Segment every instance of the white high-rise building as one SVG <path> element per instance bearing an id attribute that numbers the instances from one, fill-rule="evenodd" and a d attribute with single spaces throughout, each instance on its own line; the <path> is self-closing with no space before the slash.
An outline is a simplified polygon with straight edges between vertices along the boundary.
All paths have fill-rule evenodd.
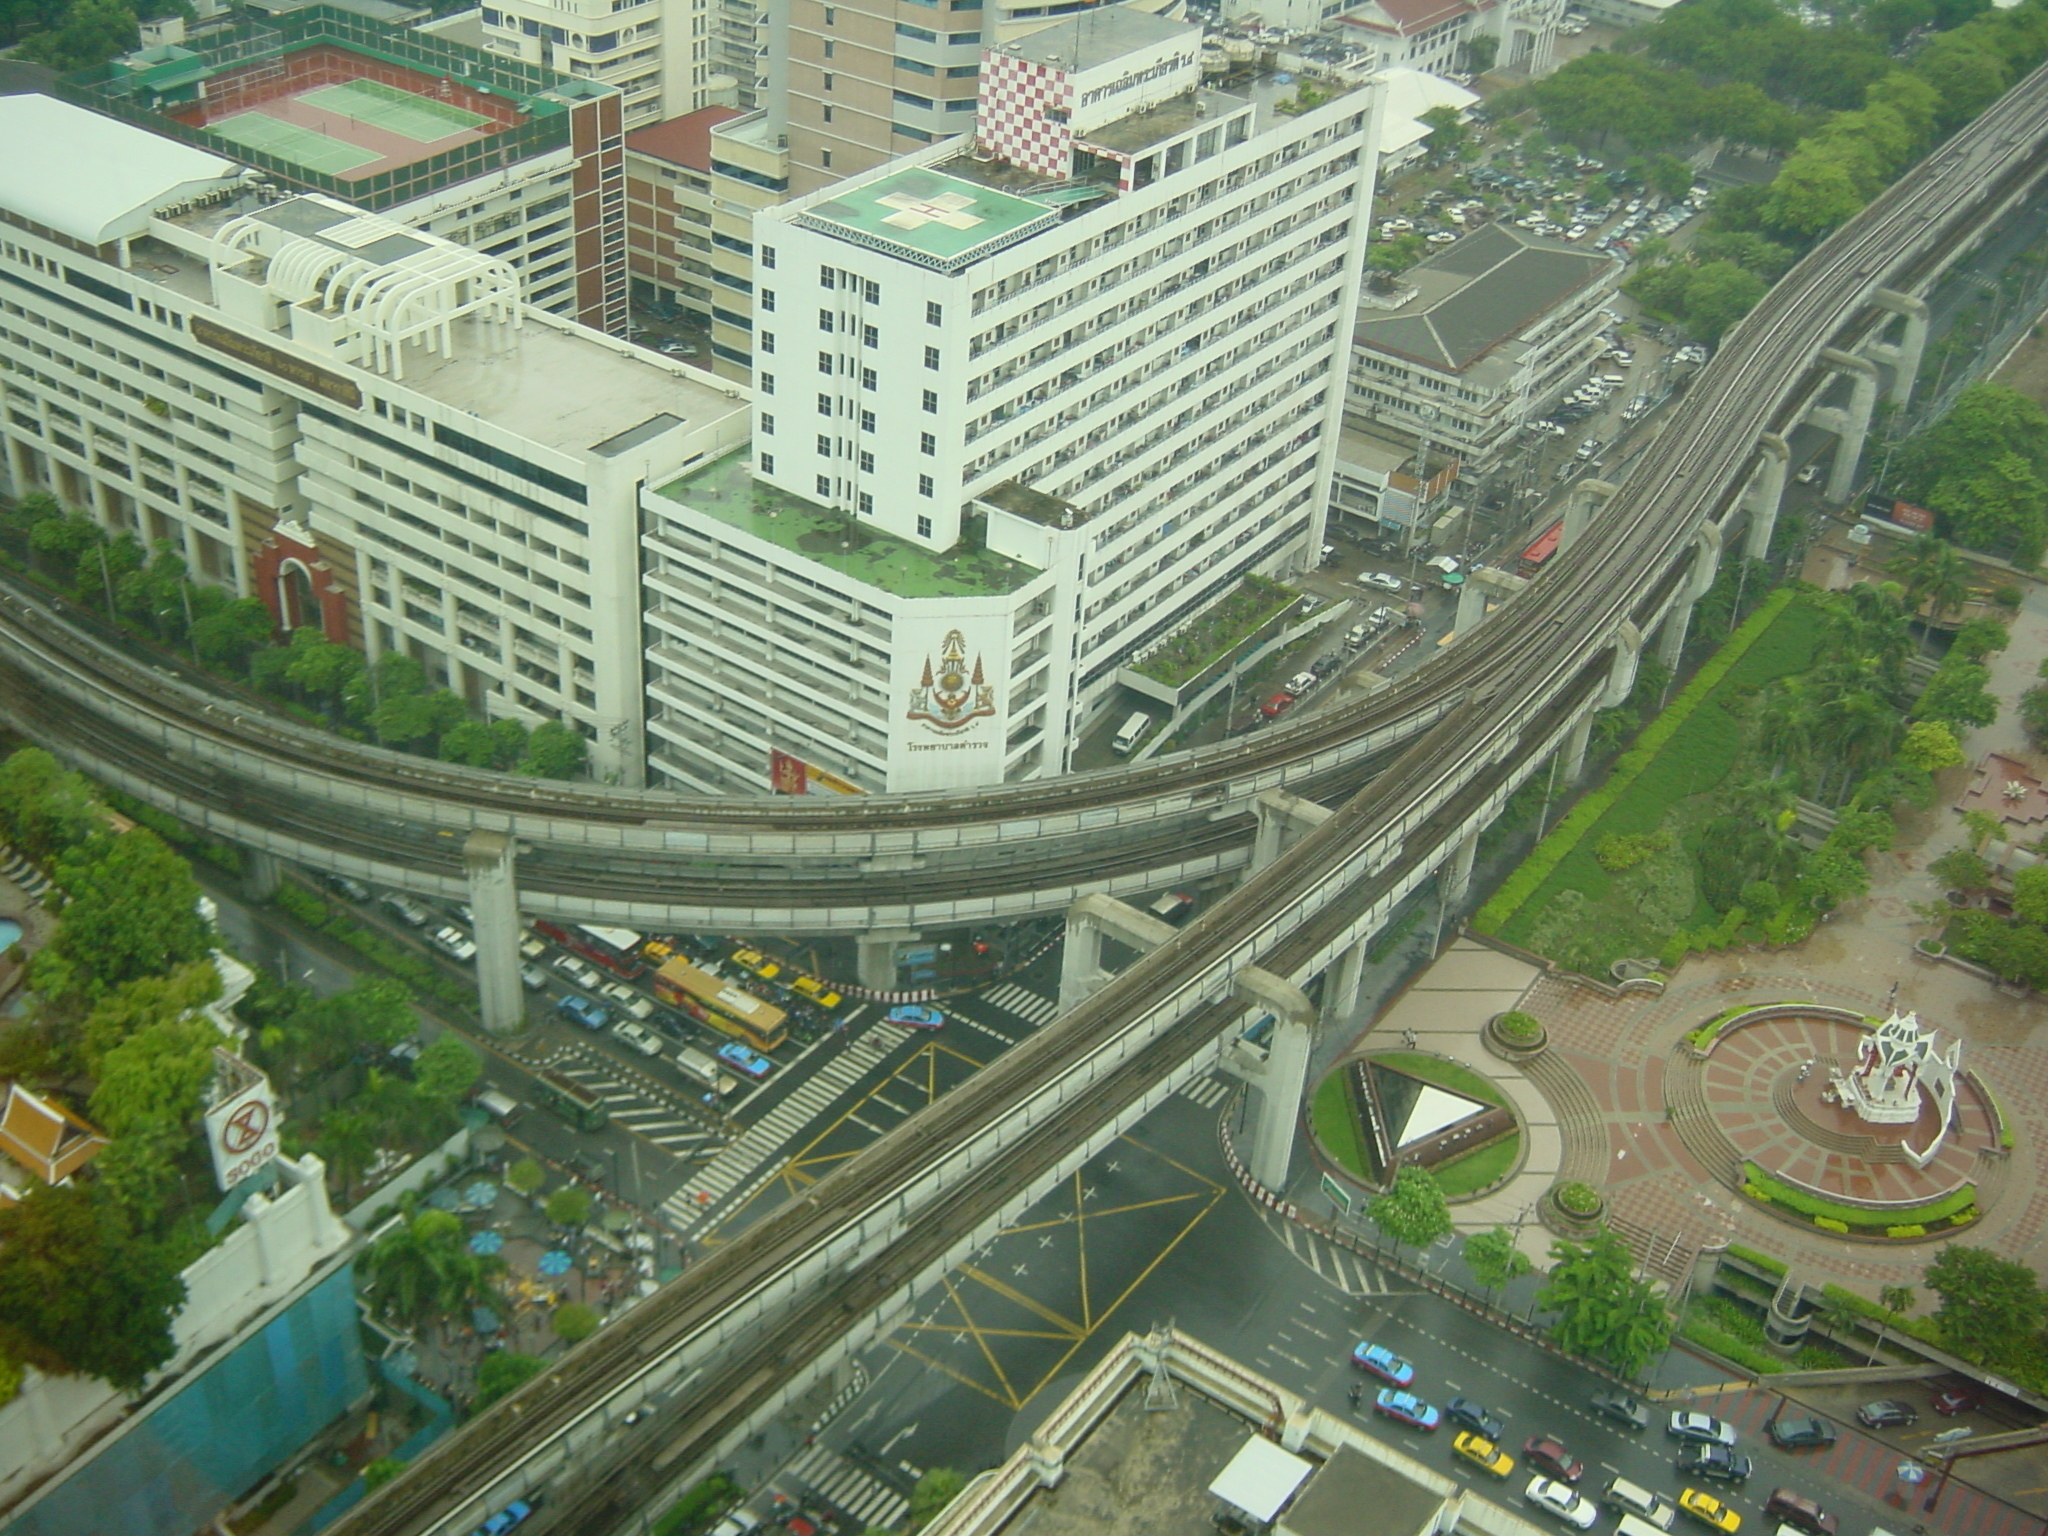
<path id="1" fill-rule="evenodd" d="M 1374 178 L 1375 88 L 1330 78 L 1246 79 L 1232 92 L 1202 85 L 1200 28 L 1115 5 L 983 54 L 977 132 L 756 215 L 755 406 L 751 448 L 648 492 L 649 752 L 657 781 L 727 791 L 812 787 L 901 790 L 1012 781 L 1066 770 L 1082 727 L 1120 699 L 1119 674 L 1255 575 L 1282 571 L 1319 546 Z"/>

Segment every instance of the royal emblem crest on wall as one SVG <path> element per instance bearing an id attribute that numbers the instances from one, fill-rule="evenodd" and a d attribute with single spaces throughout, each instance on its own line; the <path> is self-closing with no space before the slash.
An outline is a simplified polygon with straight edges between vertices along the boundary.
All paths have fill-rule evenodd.
<path id="1" fill-rule="evenodd" d="M 960 730 L 974 720 L 995 715 L 994 686 L 986 684 L 979 655 L 970 658 L 963 631 L 954 629 L 947 631 L 936 658 L 927 656 L 918 685 L 911 689 L 907 718 L 947 732 Z"/>

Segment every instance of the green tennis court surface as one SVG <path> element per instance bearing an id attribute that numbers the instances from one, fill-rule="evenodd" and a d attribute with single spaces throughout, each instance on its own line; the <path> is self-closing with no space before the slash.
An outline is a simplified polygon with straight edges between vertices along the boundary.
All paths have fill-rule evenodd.
<path id="1" fill-rule="evenodd" d="M 310 106 L 359 120 L 365 124 L 421 143 L 430 143 L 490 122 L 485 116 L 375 81 L 357 80 L 315 89 L 296 98 Z"/>
<path id="2" fill-rule="evenodd" d="M 207 125 L 212 132 L 241 145 L 278 156 L 285 161 L 324 174 L 339 174 L 384 157 L 379 151 L 351 144 L 255 110 Z"/>

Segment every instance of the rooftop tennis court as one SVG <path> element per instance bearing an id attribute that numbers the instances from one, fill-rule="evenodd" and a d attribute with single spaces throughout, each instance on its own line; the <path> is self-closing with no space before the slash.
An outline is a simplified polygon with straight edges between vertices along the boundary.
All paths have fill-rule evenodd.
<path id="1" fill-rule="evenodd" d="M 382 151 L 336 139 L 314 128 L 301 126 L 260 111 L 249 111 L 208 125 L 213 132 L 224 138 L 322 174 L 341 175 L 356 168 L 385 158 Z"/>
<path id="2" fill-rule="evenodd" d="M 320 111 L 348 118 L 422 144 L 433 143 L 488 124 L 491 120 L 480 114 L 374 80 L 360 79 L 310 90 L 296 99 Z"/>

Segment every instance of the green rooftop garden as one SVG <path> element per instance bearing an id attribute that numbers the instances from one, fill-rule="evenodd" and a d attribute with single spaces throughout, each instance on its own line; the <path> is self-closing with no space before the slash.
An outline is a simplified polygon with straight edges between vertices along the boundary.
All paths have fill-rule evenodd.
<path id="1" fill-rule="evenodd" d="M 744 448 L 658 489 L 657 493 L 850 578 L 903 598 L 925 598 L 999 595 L 1015 591 L 1040 574 L 1038 570 L 988 550 L 980 540 L 980 521 L 968 518 L 961 538 L 949 549 L 938 553 L 864 523 L 851 515 L 790 494 L 753 477 L 750 453 Z"/>
<path id="2" fill-rule="evenodd" d="M 1180 687 L 1214 667 L 1284 614 L 1300 597 L 1294 590 L 1259 575 L 1246 575 L 1235 590 L 1165 642 L 1133 670 L 1170 687 Z"/>

